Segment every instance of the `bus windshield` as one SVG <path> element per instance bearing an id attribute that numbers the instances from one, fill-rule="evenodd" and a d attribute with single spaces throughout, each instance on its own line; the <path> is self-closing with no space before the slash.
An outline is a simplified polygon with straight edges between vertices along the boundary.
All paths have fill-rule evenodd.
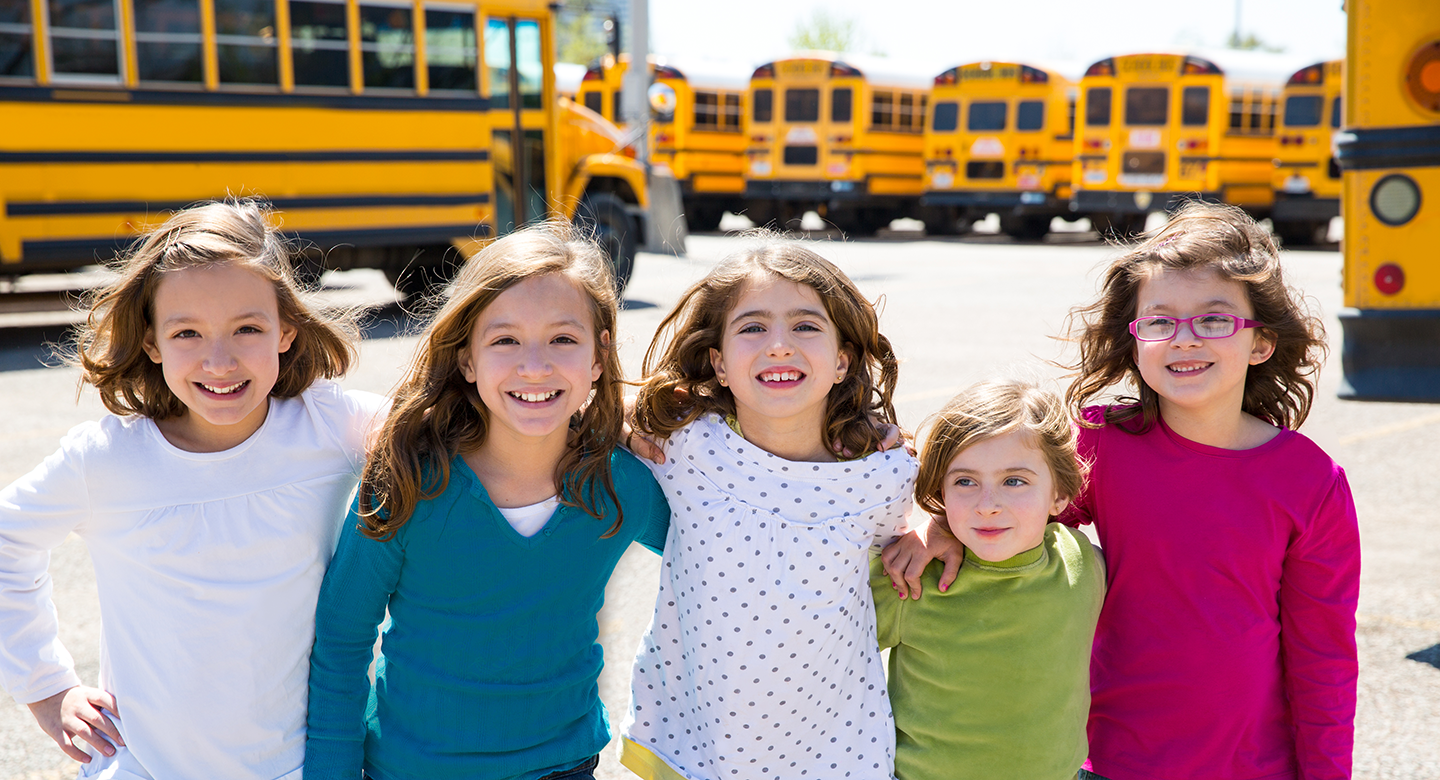
<path id="1" fill-rule="evenodd" d="M 1318 95 L 1293 95 L 1286 98 L 1284 110 L 1284 122 L 1287 127 L 1315 127 L 1320 125 L 1323 109 L 1323 97 Z"/>
<path id="2" fill-rule="evenodd" d="M 1126 91 L 1125 106 L 1125 124 L 1132 126 L 1164 126 L 1167 120 L 1169 90 L 1165 87 L 1132 87 Z"/>

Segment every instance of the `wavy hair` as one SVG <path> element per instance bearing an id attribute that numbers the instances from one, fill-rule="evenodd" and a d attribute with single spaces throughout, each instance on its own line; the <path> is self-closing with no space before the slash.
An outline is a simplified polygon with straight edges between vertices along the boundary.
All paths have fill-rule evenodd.
<path id="1" fill-rule="evenodd" d="M 464 380 L 459 361 L 484 310 L 504 292 L 525 280 L 555 274 L 572 281 L 587 300 L 602 372 L 589 400 L 570 421 L 569 446 L 555 468 L 555 482 L 561 501 L 599 519 L 603 510 L 596 490 L 603 490 L 616 510 L 616 520 L 601 538 L 612 536 L 624 521 L 609 462 L 622 427 L 623 376 L 614 344 L 618 305 L 611 268 L 601 248 L 564 221 L 552 221 L 527 227 L 494 241 L 463 265 L 423 332 L 417 353 L 394 395 L 394 405 L 369 454 L 360 485 L 359 502 L 365 536 L 380 540 L 390 539 L 411 517 L 419 501 L 436 497 L 447 488 L 453 456 L 482 446 L 489 430 L 486 409 L 474 384 Z M 609 332 L 611 341 L 602 344 L 601 334 Z"/>
<path id="2" fill-rule="evenodd" d="M 1211 271 L 1245 286 L 1255 319 L 1265 324 L 1259 333 L 1274 343 L 1274 352 L 1267 361 L 1248 367 L 1241 410 L 1278 426 L 1293 429 L 1305 422 L 1315 395 L 1315 377 L 1327 353 L 1323 324 L 1308 310 L 1300 293 L 1286 285 L 1274 240 L 1250 217 L 1237 207 L 1193 201 L 1182 206 L 1163 229 L 1115 259 L 1105 273 L 1098 301 L 1070 312 L 1068 331 L 1079 347 L 1079 360 L 1066 368 L 1076 373 L 1065 398 L 1075 418 L 1083 421 L 1082 409 L 1110 387 L 1129 383 L 1137 394 L 1120 396 L 1105 412 L 1105 423 L 1128 423 L 1124 429 L 1139 433 L 1149 429 L 1159 417 L 1159 396 L 1144 382 L 1135 360 L 1135 342 L 1127 328 L 1137 315 L 1139 287 L 1147 279 L 1161 272 Z"/>
<path id="3" fill-rule="evenodd" d="M 971 386 L 953 398 L 938 412 L 927 419 L 920 432 L 920 462 L 915 491 L 917 505 L 933 515 L 945 516 L 944 499 L 945 476 L 950 464 L 959 453 L 979 443 L 1020 430 L 1028 431 L 1049 467 L 1057 496 L 1073 500 L 1083 489 L 1086 471 L 1077 454 L 1076 434 L 1065 404 L 1058 396 L 1035 385 L 1015 380 L 988 380 Z"/>
<path id="4" fill-rule="evenodd" d="M 664 319 L 644 359 L 645 376 L 635 404 L 636 428 L 663 439 L 705 413 L 735 414 L 735 402 L 730 390 L 718 383 L 710 358 L 710 349 L 720 350 L 725 321 L 751 281 L 768 277 L 784 279 L 816 290 L 837 330 L 840 348 L 850 356 L 850 367 L 842 381 L 829 390 L 821 434 L 827 448 L 839 443 L 838 453 L 863 453 L 876 450 L 884 432 L 876 430 L 875 423 L 895 423 L 893 396 L 898 376 L 898 362 L 889 340 L 879 332 L 877 311 L 840 269 L 800 243 L 761 232 L 762 244 L 727 257 L 681 296 L 673 311 Z"/>
<path id="5" fill-rule="evenodd" d="M 279 399 L 297 396 L 318 379 L 343 376 L 357 356 L 358 331 L 355 310 L 322 308 L 298 283 L 291 266 L 292 247 L 280 234 L 267 204 L 254 198 L 206 202 L 174 213 L 164 223 L 144 234 L 110 265 L 119 278 L 85 296 L 88 317 L 61 358 L 82 370 L 81 382 L 95 386 L 106 409 L 117 415 L 142 415 L 159 421 L 183 415 L 186 408 L 165 382 L 162 366 L 152 361 L 143 348 L 147 334 L 153 327 L 156 290 L 167 272 L 219 264 L 238 265 L 269 281 L 275 291 L 280 319 L 297 330 L 289 350 L 279 354 L 279 373 L 270 395 Z"/>

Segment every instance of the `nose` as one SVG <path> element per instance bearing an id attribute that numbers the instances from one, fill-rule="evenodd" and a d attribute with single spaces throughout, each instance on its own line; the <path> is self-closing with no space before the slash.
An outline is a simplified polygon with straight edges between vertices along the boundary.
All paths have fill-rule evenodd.
<path id="1" fill-rule="evenodd" d="M 525 349 L 517 370 L 522 377 L 533 378 L 547 376 L 552 370 L 552 364 L 546 351 L 543 346 L 538 344 L 529 346 Z"/>
<path id="2" fill-rule="evenodd" d="M 1175 334 L 1171 337 L 1171 342 L 1172 346 L 1189 346 L 1199 344 L 1202 340 L 1195 334 L 1194 327 L 1194 320 L 1182 322 L 1177 324 L 1176 330 Z"/>
<path id="3" fill-rule="evenodd" d="M 772 338 L 769 346 L 766 353 L 771 356 L 783 357 L 793 354 L 795 350 L 788 330 L 783 329 L 776 332 Z"/>
<path id="4" fill-rule="evenodd" d="M 1001 507 L 998 495 L 994 488 L 986 487 L 982 489 L 979 499 L 976 504 L 976 513 L 982 516 L 992 516 L 1000 513 Z"/>
<path id="5" fill-rule="evenodd" d="M 228 339 L 218 338 L 212 341 L 203 362 L 203 368 L 206 372 L 216 376 L 222 376 L 229 373 L 239 367 L 232 345 Z"/>

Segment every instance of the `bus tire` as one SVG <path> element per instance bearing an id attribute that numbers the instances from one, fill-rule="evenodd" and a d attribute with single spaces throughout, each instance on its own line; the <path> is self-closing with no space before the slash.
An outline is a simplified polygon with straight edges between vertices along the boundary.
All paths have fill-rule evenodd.
<path id="1" fill-rule="evenodd" d="M 404 300 L 422 297 L 443 288 L 459 269 L 457 264 L 459 252 L 450 244 L 416 247 L 405 265 L 386 265 L 383 269 L 384 275 Z"/>
<path id="2" fill-rule="evenodd" d="M 617 296 L 625 290 L 633 271 L 638 241 L 637 230 L 622 201 L 615 195 L 604 192 L 587 194 L 581 201 L 575 213 L 574 222 L 583 230 L 587 231 L 605 252 L 611 263 Z"/>
<path id="3" fill-rule="evenodd" d="M 1306 220 L 1304 221 L 1286 221 L 1274 223 L 1274 231 L 1281 241 L 1283 245 L 1288 247 L 1311 246 L 1325 243 L 1328 236 L 1329 221 Z"/>
<path id="4" fill-rule="evenodd" d="M 1147 215 L 1143 214 L 1096 214 L 1090 216 L 1093 228 L 1098 232 L 1101 238 L 1106 240 L 1127 241 L 1136 236 L 1143 233 Z"/>
<path id="5" fill-rule="evenodd" d="M 1047 216 L 1002 214 L 1000 218 L 1001 231 L 1019 241 L 1037 241 L 1042 239 L 1049 233 L 1051 218 Z"/>
<path id="6" fill-rule="evenodd" d="M 726 210 L 722 206 L 691 204 L 686 207 L 685 215 L 688 231 L 693 232 L 713 232 L 718 230 Z"/>

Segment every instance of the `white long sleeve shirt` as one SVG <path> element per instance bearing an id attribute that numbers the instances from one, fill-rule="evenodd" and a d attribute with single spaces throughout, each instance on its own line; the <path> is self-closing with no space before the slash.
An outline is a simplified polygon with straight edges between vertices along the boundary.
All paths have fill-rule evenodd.
<path id="1" fill-rule="evenodd" d="M 128 751 L 86 767 L 87 776 L 118 762 L 118 777 L 271 780 L 298 773 L 303 762 L 308 668 L 318 591 L 363 462 L 365 441 L 386 400 L 321 381 L 295 399 L 272 400 L 262 428 L 237 447 L 217 453 L 190 453 L 170 445 L 150 418 L 110 416 L 75 427 L 41 465 L 0 492 L 0 681 L 19 703 L 33 703 L 81 683 L 59 638 L 48 572 L 49 552 L 73 532 L 85 541 L 95 567 L 102 617 L 100 686 L 116 696 Z"/>

